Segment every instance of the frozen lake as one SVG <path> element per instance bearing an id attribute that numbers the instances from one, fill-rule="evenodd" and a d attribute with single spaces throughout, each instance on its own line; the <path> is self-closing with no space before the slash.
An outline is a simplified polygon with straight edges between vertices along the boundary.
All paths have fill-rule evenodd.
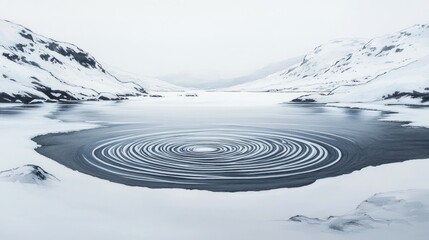
<path id="1" fill-rule="evenodd" d="M 78 104 L 59 104 L 51 117 L 65 121 L 95 122 L 103 127 L 69 133 L 58 133 L 35 137 L 35 141 L 42 146 L 36 151 L 72 169 L 107 180 L 128 185 L 155 188 L 177 188 L 232 192 L 265 190 L 288 187 L 297 187 L 310 184 L 318 179 L 346 174 L 370 166 L 429 157 L 429 130 L 418 128 L 405 128 L 399 123 L 377 121 L 383 113 L 376 111 L 334 108 L 313 104 L 279 104 L 291 97 L 280 94 L 248 93 L 200 93 L 198 97 L 186 97 L 179 93 L 169 93 L 163 98 L 144 98 L 120 102 L 98 102 Z"/>

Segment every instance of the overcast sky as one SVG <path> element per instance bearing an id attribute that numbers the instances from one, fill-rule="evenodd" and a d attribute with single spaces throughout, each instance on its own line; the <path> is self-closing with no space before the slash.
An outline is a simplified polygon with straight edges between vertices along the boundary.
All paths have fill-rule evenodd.
<path id="1" fill-rule="evenodd" d="M 195 0 L 184 1 L 176 0 L 60 0 L 0 0 L 0 17 L 23 25 L 40 34 L 59 40 L 73 43 L 88 51 L 101 61 L 128 71 L 149 75 L 160 75 L 183 74 L 203 79 L 226 78 L 249 73 L 270 63 L 305 54 L 321 43 L 337 38 L 368 38 L 394 32 L 417 23 L 429 23 L 429 0 L 305 0 L 288 1 L 262 0 L 258 1 L 246 0 L 217 0 L 213 1 Z"/>

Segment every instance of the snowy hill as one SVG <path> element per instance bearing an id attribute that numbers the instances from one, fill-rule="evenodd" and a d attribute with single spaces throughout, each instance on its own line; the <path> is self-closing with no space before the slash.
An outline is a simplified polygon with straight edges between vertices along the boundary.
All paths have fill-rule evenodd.
<path id="1" fill-rule="evenodd" d="M 250 83 L 239 85 L 229 88 L 230 91 L 300 91 L 310 93 L 316 93 L 324 95 L 329 95 L 331 100 L 336 100 L 335 96 L 340 95 L 344 98 L 356 97 L 355 101 L 381 100 L 385 98 L 390 98 L 413 95 L 413 91 L 423 95 L 429 86 L 429 59 L 429 25 L 416 25 L 396 33 L 372 39 L 368 41 L 358 40 L 344 40 L 334 41 L 317 47 L 305 56 L 300 63 L 264 78 Z"/>
<path id="2" fill-rule="evenodd" d="M 93 56 L 74 45 L 58 41 L 39 35 L 24 27 L 4 20 L 0 20 L 0 102 L 12 102 L 17 101 L 28 102 L 34 99 L 78 100 L 95 99 L 113 99 L 144 94 L 145 90 L 139 85 L 130 81 L 121 81 L 104 68 Z"/>

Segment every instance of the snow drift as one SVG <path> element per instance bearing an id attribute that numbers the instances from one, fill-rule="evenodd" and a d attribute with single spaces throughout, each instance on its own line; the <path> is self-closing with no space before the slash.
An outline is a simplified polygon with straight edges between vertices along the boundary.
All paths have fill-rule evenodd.
<path id="1" fill-rule="evenodd" d="M 53 181 L 59 181 L 56 177 L 42 169 L 41 167 L 34 165 L 28 164 L 30 165 L 26 165 L 8 170 L 4 171 L 0 171 L 0 180 L 3 180 L 15 182 L 35 184 L 43 184 L 44 182 Z"/>
<path id="2" fill-rule="evenodd" d="M 429 190 L 407 190 L 405 191 L 400 191 L 384 193 L 379 193 L 362 202 L 356 209 L 347 214 L 340 216 L 331 216 L 324 219 L 307 217 L 302 215 L 298 215 L 290 218 L 289 221 L 313 225 L 321 225 L 333 230 L 350 232 L 351 231 L 360 231 L 373 228 L 384 227 L 394 224 L 410 224 L 416 222 L 429 222 Z"/>

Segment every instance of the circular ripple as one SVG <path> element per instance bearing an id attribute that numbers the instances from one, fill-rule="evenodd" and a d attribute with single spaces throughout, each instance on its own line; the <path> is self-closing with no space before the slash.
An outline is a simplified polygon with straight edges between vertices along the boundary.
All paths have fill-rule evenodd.
<path id="1" fill-rule="evenodd" d="M 344 138 L 334 135 L 320 132 L 308 131 L 280 131 L 276 129 L 224 127 L 218 128 L 165 131 L 153 133 L 149 133 L 141 129 L 117 132 L 109 135 L 111 137 L 86 145 L 81 158 L 82 164 L 95 169 L 104 176 L 113 176 L 121 182 L 128 184 L 152 187 L 175 187 L 230 191 L 268 189 L 287 184 L 281 181 L 293 180 L 297 181 L 300 176 L 324 170 L 338 163 L 342 157 L 342 152 L 336 143 L 344 142 Z"/>

